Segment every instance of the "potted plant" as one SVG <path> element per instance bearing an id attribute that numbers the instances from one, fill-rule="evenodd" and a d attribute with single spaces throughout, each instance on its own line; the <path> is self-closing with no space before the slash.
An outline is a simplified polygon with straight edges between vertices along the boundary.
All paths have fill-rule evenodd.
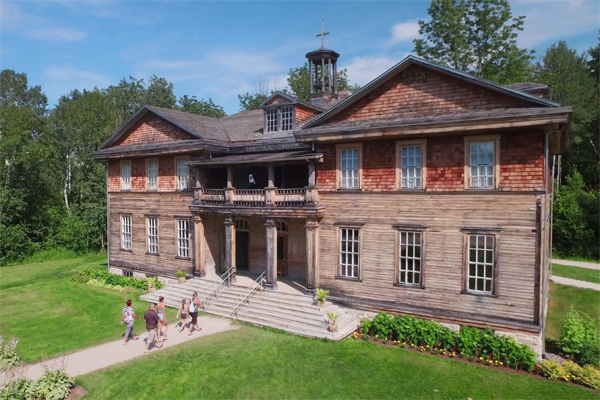
<path id="1" fill-rule="evenodd" d="M 322 307 L 325 305 L 326 299 L 330 291 L 318 288 L 316 290 L 317 307 Z"/>
<path id="2" fill-rule="evenodd" d="M 156 291 L 156 287 L 158 280 L 156 277 L 147 277 L 146 280 L 148 284 L 148 291 L 149 293 L 153 293 Z"/>
<path id="3" fill-rule="evenodd" d="M 181 270 L 180 270 L 175 273 L 175 274 L 178 279 L 178 283 L 181 284 L 187 283 L 186 282 L 186 278 L 187 274 L 185 271 Z"/>
<path id="4" fill-rule="evenodd" d="M 327 329 L 331 332 L 337 332 L 338 328 L 336 323 L 338 316 L 338 314 L 334 312 L 329 312 L 327 313 L 330 323 Z"/>

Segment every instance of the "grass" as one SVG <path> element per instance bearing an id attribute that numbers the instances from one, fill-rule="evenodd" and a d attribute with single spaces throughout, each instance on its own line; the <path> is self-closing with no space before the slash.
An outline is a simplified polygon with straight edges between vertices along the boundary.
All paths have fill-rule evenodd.
<path id="1" fill-rule="evenodd" d="M 85 398 L 120 399 L 207 399 L 310 399 L 314 398 L 341 399 L 359 398 L 364 399 L 447 399 L 451 398 L 498 399 L 597 399 L 599 394 L 586 389 L 454 361 L 349 339 L 339 343 L 307 338 L 246 326 L 238 330 L 202 338 L 140 358 L 79 377 L 75 380 L 90 392 Z"/>
<path id="2" fill-rule="evenodd" d="M 584 281 L 600 284 L 600 270 L 596 270 L 576 267 L 560 265 L 561 264 L 552 264 L 552 274 L 557 276 L 569 278 Z"/>
<path id="3" fill-rule="evenodd" d="M 583 257 L 575 256 L 567 256 L 553 255 L 552 259 L 558 260 L 562 260 L 579 261 L 583 262 L 600 263 L 600 259 L 596 258 Z"/>
<path id="4" fill-rule="evenodd" d="M 574 308 L 587 314 L 595 321 L 597 327 L 600 329 L 600 292 L 589 289 L 583 289 L 557 284 L 550 282 L 549 293 L 550 297 L 548 301 L 548 313 L 546 321 L 546 338 L 550 340 L 556 340 L 560 337 L 562 322 L 566 315 L 572 305 Z"/>
<path id="5" fill-rule="evenodd" d="M 124 332 L 124 326 L 119 325 L 122 309 L 126 300 L 131 298 L 137 314 L 142 316 L 147 307 L 147 303 L 138 300 L 139 293 L 125 293 L 69 281 L 82 268 L 106 268 L 106 258 L 102 254 L 71 259 L 4 267 L 0 268 L 0 331 L 4 337 L 16 337 L 19 341 L 17 350 L 24 361 L 29 363 L 71 352 L 101 343 L 119 339 Z M 141 332 L 145 330 L 142 322 L 135 320 L 135 332 Z M 167 318 L 174 321 L 175 311 L 168 308 Z"/>

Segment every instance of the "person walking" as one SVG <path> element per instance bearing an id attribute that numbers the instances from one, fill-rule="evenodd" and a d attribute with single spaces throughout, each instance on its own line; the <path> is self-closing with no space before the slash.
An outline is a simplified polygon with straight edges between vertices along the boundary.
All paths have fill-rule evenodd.
<path id="1" fill-rule="evenodd" d="M 179 318 L 181 315 L 182 322 L 181 320 L 182 325 L 180 330 L 179 331 L 180 334 L 186 327 L 188 320 L 187 322 L 188 317 L 189 307 L 186 299 L 182 299 L 182 303 L 181 306 L 178 311 L 176 318 Z"/>
<path id="2" fill-rule="evenodd" d="M 149 310 L 145 312 L 144 317 L 146 324 L 146 328 L 148 332 L 148 336 L 145 353 L 149 353 L 151 344 L 155 342 L 156 336 L 156 330 L 157 326 L 160 321 L 160 319 L 155 311 L 155 304 L 150 302 Z M 156 348 L 162 348 L 162 343 L 161 345 L 155 344 Z"/>
<path id="3" fill-rule="evenodd" d="M 159 296 L 159 302 L 157 306 L 157 313 L 160 320 L 158 327 L 158 341 L 161 341 L 167 340 L 168 324 L 166 319 L 166 315 L 164 301 L 164 296 Z M 162 340 L 160 338 L 162 333 L 162 337 L 163 336 Z"/>
<path id="4" fill-rule="evenodd" d="M 125 322 L 126 326 L 124 341 L 123 345 L 127 345 L 129 338 L 132 337 L 134 341 L 139 339 L 139 337 L 133 333 L 134 318 L 140 320 L 142 319 L 136 315 L 132 307 L 132 300 L 126 300 L 126 307 L 123 308 L 122 316 L 120 324 L 123 325 L 123 322 Z"/>
<path id="5" fill-rule="evenodd" d="M 198 322 L 197 320 L 200 303 L 197 292 L 194 292 L 191 300 L 190 307 L 190 314 L 191 318 L 190 329 L 188 336 L 192 335 L 194 327 L 195 327 L 197 331 L 200 331 L 202 328 L 198 326 Z"/>

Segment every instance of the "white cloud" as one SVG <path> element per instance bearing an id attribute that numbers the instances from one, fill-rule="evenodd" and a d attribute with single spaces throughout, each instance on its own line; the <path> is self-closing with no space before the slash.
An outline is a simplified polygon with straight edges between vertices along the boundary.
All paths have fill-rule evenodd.
<path id="1" fill-rule="evenodd" d="M 0 22 L 2 26 L 2 30 L 30 38 L 39 39 L 49 41 L 66 41 L 70 42 L 79 41 L 86 37 L 86 33 L 82 31 L 59 26 L 49 19 L 45 17 L 23 13 L 18 7 L 3 1 L 0 5 Z"/>
<path id="2" fill-rule="evenodd" d="M 371 81 L 395 65 L 411 53 L 406 53 L 398 58 L 385 56 L 359 57 L 354 58 L 349 64 L 344 66 L 348 71 L 348 76 L 352 84 L 364 85 Z"/>
<path id="3" fill-rule="evenodd" d="M 86 89 L 90 90 L 95 87 L 104 88 L 111 84 L 111 79 L 105 75 L 91 71 L 79 69 L 68 65 L 66 66 L 51 66 L 45 69 L 44 76 L 50 79 L 50 84 L 54 89 L 65 88 L 60 93 L 66 93 L 70 90 L 75 89 L 81 90 Z"/>
<path id="4" fill-rule="evenodd" d="M 418 37 L 419 33 L 419 25 L 417 21 L 409 21 L 396 24 L 392 28 L 392 43 L 405 42 L 410 42 L 414 39 Z"/>

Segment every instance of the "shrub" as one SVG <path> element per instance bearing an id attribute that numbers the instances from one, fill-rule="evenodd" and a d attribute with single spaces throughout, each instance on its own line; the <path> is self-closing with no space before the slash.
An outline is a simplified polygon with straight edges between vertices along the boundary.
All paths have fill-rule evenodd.
<path id="1" fill-rule="evenodd" d="M 585 385 L 595 389 L 600 389 L 600 372 L 591 365 L 587 365 L 582 367 L 579 374 L 580 382 Z"/>
<path id="2" fill-rule="evenodd" d="M 316 297 L 317 301 L 322 301 L 322 302 L 326 301 L 326 299 L 330 291 L 318 288 L 316 290 Z"/>
<path id="3" fill-rule="evenodd" d="M 91 269 L 87 268 L 80 271 L 79 275 L 72 278 L 71 280 L 76 282 L 87 283 L 93 286 L 103 287 L 112 289 L 116 288 L 121 291 L 118 287 L 125 288 L 131 288 L 137 290 L 144 291 L 148 291 L 148 279 L 152 279 L 155 288 L 160 290 L 163 286 L 162 283 L 158 282 L 157 278 L 138 279 L 130 277 L 126 277 L 109 273 L 104 270 Z M 92 279 L 95 282 L 89 283 Z"/>
<path id="4" fill-rule="evenodd" d="M 566 317 L 563 321 L 561 335 L 556 345 L 565 353 L 569 355 L 575 355 L 579 354 L 584 342 L 588 341 L 596 343 L 598 340 L 598 331 L 592 319 L 586 314 L 578 311 L 571 307 Z"/>
<path id="5" fill-rule="evenodd" d="M 370 333 L 372 321 L 367 318 L 363 318 L 360 322 L 360 333 L 364 335 L 368 335 Z"/>
<path id="6" fill-rule="evenodd" d="M 21 359 L 16 350 L 17 343 L 19 341 L 12 337 L 9 341 L 5 341 L 1 335 L 0 338 L 0 371 L 5 371 L 10 369 L 20 364 Z"/>
<path id="7" fill-rule="evenodd" d="M 175 273 L 176 277 L 180 278 L 184 278 L 187 277 L 187 272 L 182 270 L 180 270 Z"/>
<path id="8" fill-rule="evenodd" d="M 391 330 L 392 323 L 392 317 L 383 312 L 381 312 L 374 318 L 372 322 L 371 329 L 374 335 L 377 335 L 381 337 L 387 337 Z"/>
<path id="9" fill-rule="evenodd" d="M 551 380 L 556 380 L 565 375 L 565 370 L 557 360 L 546 360 L 539 363 L 540 374 L 545 377 Z"/>
<path id="10" fill-rule="evenodd" d="M 572 361 L 564 361 L 562 364 L 562 368 L 564 369 L 565 373 L 570 374 L 575 376 L 579 376 L 582 368 L 579 365 Z"/>
<path id="11" fill-rule="evenodd" d="M 596 367 L 596 368 L 600 368 L 600 345 L 598 342 L 584 341 L 582 346 L 580 352 L 577 357 L 578 364 L 585 365 L 590 364 Z"/>
<path id="12" fill-rule="evenodd" d="M 48 400 L 64 400 L 69 394 L 71 389 L 74 385 L 73 381 L 63 370 L 59 369 L 54 370 L 46 369 L 44 374 L 37 382 L 39 397 Z"/>
<path id="13" fill-rule="evenodd" d="M 7 383 L 5 387 L 0 390 L 0 400 L 37 400 L 39 392 L 36 382 L 29 379 L 24 378 L 20 378 Z"/>

